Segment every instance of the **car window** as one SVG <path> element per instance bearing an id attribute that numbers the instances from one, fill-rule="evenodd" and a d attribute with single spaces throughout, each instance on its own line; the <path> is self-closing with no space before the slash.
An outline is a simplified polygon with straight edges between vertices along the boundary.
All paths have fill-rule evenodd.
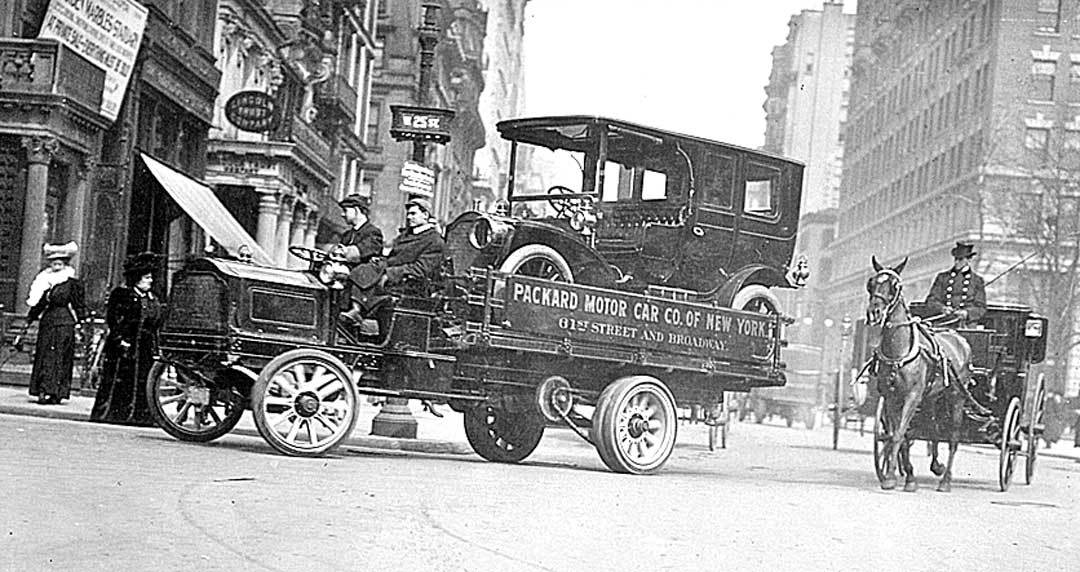
<path id="1" fill-rule="evenodd" d="M 780 185 L 780 171 L 776 168 L 758 163 L 750 162 L 748 168 L 746 182 L 746 188 L 743 209 L 745 213 L 769 217 L 774 216 L 777 211 L 777 202 L 775 194 Z"/>
<path id="2" fill-rule="evenodd" d="M 606 161 L 604 171 L 604 182 L 601 197 L 601 201 L 606 202 L 613 202 L 632 198 L 633 188 L 633 169 L 614 161 Z"/>
<path id="3" fill-rule="evenodd" d="M 714 153 L 706 153 L 698 175 L 697 191 L 700 197 L 701 204 L 714 207 L 725 208 L 731 208 L 735 177 L 735 158 Z"/>
<path id="4" fill-rule="evenodd" d="M 667 198 L 667 175 L 662 172 L 646 169 L 643 174 L 641 197 L 642 200 L 662 200 Z"/>

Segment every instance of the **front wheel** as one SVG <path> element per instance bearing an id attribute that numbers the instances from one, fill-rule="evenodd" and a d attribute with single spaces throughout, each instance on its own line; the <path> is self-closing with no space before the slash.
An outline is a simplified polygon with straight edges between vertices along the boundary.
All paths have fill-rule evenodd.
<path id="1" fill-rule="evenodd" d="M 640 375 L 621 378 L 607 386 L 599 397 L 594 415 L 594 442 L 603 462 L 613 471 L 622 473 L 647 474 L 657 472 L 671 455 L 675 442 L 678 420 L 674 399 L 666 385 L 656 378 Z"/>
<path id="2" fill-rule="evenodd" d="M 332 450 L 351 434 L 358 417 L 357 392 L 348 369 L 340 360 L 322 351 L 309 349 L 298 349 L 286 352 L 273 359 L 261 372 L 252 390 L 252 411 L 259 434 L 278 452 L 292 456 L 319 456 Z"/>
<path id="3" fill-rule="evenodd" d="M 499 271 L 504 273 L 570 283 L 574 282 L 573 273 L 566 259 L 551 247 L 539 244 L 527 244 L 513 251 L 500 266 Z"/>
<path id="4" fill-rule="evenodd" d="M 540 414 L 532 411 L 513 412 L 487 405 L 482 405 L 465 410 L 464 423 L 467 440 L 478 455 L 489 461 L 505 463 L 517 463 L 523 460 L 535 450 L 541 439 L 545 428 L 544 421 Z"/>
<path id="5" fill-rule="evenodd" d="M 209 442 L 231 432 L 244 413 L 246 397 L 234 384 L 211 382 L 190 368 L 171 362 L 158 361 L 153 365 L 147 378 L 146 395 L 150 412 L 157 425 L 174 437 L 183 441 L 198 442 Z"/>
<path id="6" fill-rule="evenodd" d="M 1013 397 L 1009 403 L 1002 421 L 1002 426 L 999 459 L 999 484 L 1002 492 L 1007 491 L 1011 483 L 1017 454 L 1020 448 L 1020 416 L 1021 406 L 1019 397 Z"/>

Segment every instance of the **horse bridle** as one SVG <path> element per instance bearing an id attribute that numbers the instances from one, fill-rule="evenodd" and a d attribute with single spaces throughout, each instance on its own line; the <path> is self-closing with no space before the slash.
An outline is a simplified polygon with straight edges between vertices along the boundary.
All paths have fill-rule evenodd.
<path id="1" fill-rule="evenodd" d="M 882 315 L 880 321 L 870 322 L 868 317 L 868 325 L 876 325 L 881 324 L 883 328 L 892 328 L 910 324 L 913 322 L 894 324 L 888 323 L 888 317 L 902 300 L 902 282 L 898 273 L 888 268 L 883 268 L 877 272 L 871 280 L 873 284 L 878 284 L 878 276 L 885 275 L 894 278 L 896 283 L 896 291 L 892 298 L 887 298 L 879 293 L 875 288 L 869 292 L 871 300 L 878 298 L 887 305 Z"/>

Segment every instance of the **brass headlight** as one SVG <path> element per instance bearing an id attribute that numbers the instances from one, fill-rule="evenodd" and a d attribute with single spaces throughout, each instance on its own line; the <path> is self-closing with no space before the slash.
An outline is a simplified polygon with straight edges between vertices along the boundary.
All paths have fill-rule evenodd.
<path id="1" fill-rule="evenodd" d="M 494 244 L 501 244 L 509 233 L 511 229 L 511 225 L 503 222 L 490 219 L 483 216 L 475 221 L 470 231 L 469 238 L 470 244 L 475 248 L 482 250 L 487 248 Z"/>

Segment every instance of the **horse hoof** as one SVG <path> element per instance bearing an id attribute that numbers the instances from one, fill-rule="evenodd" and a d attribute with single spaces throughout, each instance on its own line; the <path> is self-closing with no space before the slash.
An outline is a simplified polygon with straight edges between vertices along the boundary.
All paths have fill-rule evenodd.
<path id="1" fill-rule="evenodd" d="M 916 492 L 918 488 L 916 481 L 911 481 L 905 482 L 904 489 L 902 489 L 906 492 Z"/>
<path id="2" fill-rule="evenodd" d="M 951 483 L 943 482 L 937 486 L 937 491 L 946 493 L 951 492 Z"/>
<path id="3" fill-rule="evenodd" d="M 944 475 L 945 469 L 944 465 L 940 463 L 936 462 L 932 462 L 930 468 L 931 472 L 935 475 L 940 477 Z"/>
<path id="4" fill-rule="evenodd" d="M 892 479 L 886 479 L 881 481 L 881 488 L 884 490 L 892 490 L 896 488 L 897 484 L 897 480 L 894 478 Z"/>

